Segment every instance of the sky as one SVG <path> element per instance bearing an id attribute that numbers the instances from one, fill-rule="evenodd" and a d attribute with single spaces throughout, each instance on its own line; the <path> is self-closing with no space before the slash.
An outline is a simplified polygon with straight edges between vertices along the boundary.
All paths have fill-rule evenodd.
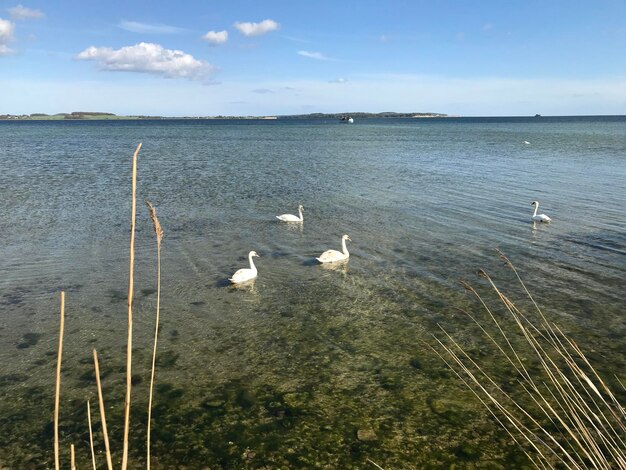
<path id="1" fill-rule="evenodd" d="M 0 0 L 0 114 L 53 113 L 79 111 L 99 111 L 127 115 L 194 116 L 303 114 L 317 112 L 433 112 L 464 116 L 565 115 L 626 114 L 626 0 L 361 0 L 339 1 L 262 0 L 93 1 Z"/>

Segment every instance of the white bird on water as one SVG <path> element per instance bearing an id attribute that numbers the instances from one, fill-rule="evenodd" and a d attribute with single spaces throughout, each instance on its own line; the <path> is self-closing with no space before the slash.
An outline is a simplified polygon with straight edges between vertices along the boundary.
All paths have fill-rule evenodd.
<path id="1" fill-rule="evenodd" d="M 526 145 L 530 145 L 530 142 L 528 141 L 524 141 L 522 142 Z"/>
<path id="2" fill-rule="evenodd" d="M 539 203 L 538 201 L 534 201 L 530 204 L 535 206 L 533 215 L 532 216 L 532 220 L 535 222 L 540 222 L 547 223 L 551 221 L 551 218 L 544 214 L 537 214 Z"/>
<path id="3" fill-rule="evenodd" d="M 255 251 L 250 251 L 248 256 L 250 265 L 250 268 L 240 269 L 233 274 L 232 278 L 229 278 L 229 281 L 234 284 L 242 283 L 257 278 L 257 269 L 253 262 L 253 257 L 260 257 Z"/>
<path id="4" fill-rule="evenodd" d="M 283 214 L 275 217 L 278 219 L 285 222 L 303 222 L 303 213 L 304 209 L 301 203 L 298 207 L 299 215 L 299 217 L 292 214 Z"/>
<path id="5" fill-rule="evenodd" d="M 342 235 L 342 252 L 335 250 L 328 250 L 324 252 L 318 257 L 316 259 L 321 263 L 330 263 L 345 260 L 349 258 L 349 253 L 346 246 L 346 240 L 351 240 L 348 235 Z"/>

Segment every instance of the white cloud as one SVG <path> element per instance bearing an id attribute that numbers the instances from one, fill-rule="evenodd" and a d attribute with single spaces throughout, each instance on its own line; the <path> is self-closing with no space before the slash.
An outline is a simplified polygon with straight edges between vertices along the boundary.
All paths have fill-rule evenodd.
<path id="1" fill-rule="evenodd" d="M 314 52 L 301 50 L 296 53 L 298 54 L 305 57 L 317 60 L 326 60 L 326 61 L 334 59 L 332 59 L 319 52 Z"/>
<path id="2" fill-rule="evenodd" d="M 255 36 L 259 36 L 278 29 L 279 28 L 279 24 L 273 20 L 269 19 L 265 19 L 259 23 L 249 22 L 238 22 L 234 23 L 234 27 L 238 30 L 245 36 L 250 37 Z"/>
<path id="3" fill-rule="evenodd" d="M 225 30 L 221 31 L 208 31 L 202 38 L 214 46 L 222 44 L 226 42 L 228 38 L 228 32 Z"/>
<path id="4" fill-rule="evenodd" d="M 269 94 L 274 93 L 271 89 L 265 88 L 260 88 L 252 90 L 252 92 L 259 94 Z"/>
<path id="5" fill-rule="evenodd" d="M 121 21 L 118 26 L 122 29 L 128 31 L 137 33 L 158 34 L 175 34 L 180 33 L 186 31 L 182 28 L 168 25 L 160 24 L 151 24 L 133 21 Z"/>
<path id="6" fill-rule="evenodd" d="M 343 84 L 348 82 L 348 80 L 344 78 L 340 77 L 334 80 L 329 81 L 329 83 L 338 84 Z"/>
<path id="7" fill-rule="evenodd" d="M 39 10 L 25 7 L 20 4 L 12 8 L 9 8 L 8 10 L 12 18 L 16 20 L 35 19 L 39 19 L 45 16 L 43 12 Z"/>
<path id="8" fill-rule="evenodd" d="M 204 61 L 195 59 L 192 55 L 176 50 L 165 49 L 161 45 L 143 42 L 136 45 L 123 47 L 117 50 L 105 47 L 89 47 L 75 57 L 79 60 L 93 60 L 97 62 L 102 70 L 113 71 L 121 71 L 156 74 L 169 78 L 205 79 L 209 74 L 214 71 L 215 67 Z"/>
<path id="9" fill-rule="evenodd" d="M 10 21 L 0 18 L 0 56 L 9 55 L 14 51 L 6 45 L 13 40 L 14 24 Z"/>
<path id="10" fill-rule="evenodd" d="M 14 25 L 11 21 L 0 18 L 0 43 L 5 43 L 10 41 L 13 39 Z"/>

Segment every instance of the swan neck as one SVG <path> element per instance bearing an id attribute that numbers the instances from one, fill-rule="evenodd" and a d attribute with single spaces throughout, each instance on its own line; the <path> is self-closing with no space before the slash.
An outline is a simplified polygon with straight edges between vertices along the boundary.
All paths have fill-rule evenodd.
<path id="1" fill-rule="evenodd" d="M 537 204 L 539 203 L 535 204 L 534 213 L 533 212 L 533 217 L 537 215 L 539 204 Z"/>
<path id="2" fill-rule="evenodd" d="M 303 214 L 302 209 L 303 208 L 299 207 L 299 216 L 301 221 L 303 221 Z"/>
<path id="3" fill-rule="evenodd" d="M 253 256 L 251 252 L 249 255 L 250 270 L 251 268 L 254 271 L 256 271 L 256 268 L 253 261 Z"/>
<path id="4" fill-rule="evenodd" d="M 349 254 L 347 248 L 346 244 L 346 240 L 344 237 L 342 240 L 342 250 L 345 256 Z"/>

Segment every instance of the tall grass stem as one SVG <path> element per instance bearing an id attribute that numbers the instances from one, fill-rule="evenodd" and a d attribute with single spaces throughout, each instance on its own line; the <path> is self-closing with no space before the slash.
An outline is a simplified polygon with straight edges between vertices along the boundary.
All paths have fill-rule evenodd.
<path id="1" fill-rule="evenodd" d="M 60 392 L 61 376 L 62 351 L 63 347 L 64 325 L 65 293 L 63 290 L 60 296 L 60 324 L 57 361 L 55 399 L 54 422 L 54 442 L 55 464 L 55 469 L 59 470 L 60 466 L 59 459 L 59 433 L 58 429 L 59 421 Z"/>
<path id="2" fill-rule="evenodd" d="M 113 470 L 112 460 L 110 450 L 108 434 L 106 422 L 105 408 L 104 403 L 102 392 L 98 359 L 97 352 L 94 348 L 93 352 L 95 373 L 98 392 L 100 414 L 101 416 L 102 429 L 105 446 L 105 450 L 108 470 Z"/>
<path id="3" fill-rule="evenodd" d="M 131 213 L 131 226 L 130 245 L 129 268 L 128 301 L 128 327 L 126 377 L 126 389 L 124 413 L 124 425 L 123 448 L 122 462 L 121 466 L 122 470 L 126 470 L 128 462 L 128 441 L 130 422 L 131 392 L 132 382 L 132 345 L 133 319 L 132 308 L 134 284 L 134 256 L 136 213 L 136 190 L 137 168 L 137 156 L 143 144 L 139 143 L 133 155 L 132 162 L 132 190 Z"/>
<path id="4" fill-rule="evenodd" d="M 93 438 L 93 434 L 91 416 L 90 402 L 91 401 L 87 400 L 87 414 L 89 431 L 90 445 L 90 446 L 92 461 L 93 470 L 97 470 L 95 455 Z"/>
<path id="5" fill-rule="evenodd" d="M 157 241 L 157 294 L 156 313 L 154 339 L 149 392 L 148 414 L 147 427 L 147 470 L 150 470 L 151 458 L 150 460 L 151 450 L 151 421 L 152 409 L 153 389 L 155 373 L 156 357 L 158 336 L 160 311 L 161 277 L 161 242 L 163 235 L 163 231 L 157 217 L 155 208 L 149 201 L 145 201 L 150 211 L 150 215 L 152 220 Z"/>

